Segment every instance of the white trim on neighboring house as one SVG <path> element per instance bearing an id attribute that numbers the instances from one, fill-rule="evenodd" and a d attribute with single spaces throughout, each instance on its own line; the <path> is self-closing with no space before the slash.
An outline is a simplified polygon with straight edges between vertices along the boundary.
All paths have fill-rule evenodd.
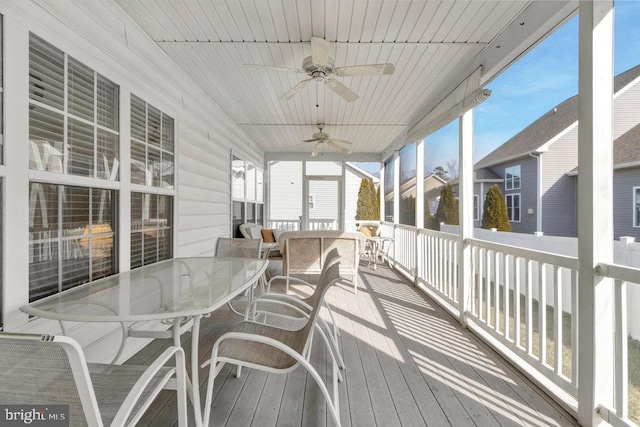
<path id="1" fill-rule="evenodd" d="M 363 169 L 355 165 L 354 163 L 350 162 L 344 162 L 345 166 L 347 166 L 364 175 L 364 176 L 373 180 L 374 184 L 378 184 L 380 181 L 380 179 Z"/>
<path id="2" fill-rule="evenodd" d="M 632 226 L 635 228 L 640 228 L 640 218 L 638 218 L 638 209 L 635 207 L 639 205 L 640 199 L 640 186 L 636 186 L 631 190 L 633 191 L 632 196 L 633 221 Z"/>
<path id="3" fill-rule="evenodd" d="M 505 194 L 505 202 L 507 205 L 507 212 L 509 215 L 509 210 L 507 200 L 507 198 L 511 197 L 518 196 L 518 213 L 519 213 L 517 221 L 510 218 L 509 217 L 509 222 L 519 223 L 521 222 L 522 214 L 521 204 L 522 200 L 521 197 L 521 193 L 508 193 L 510 194 Z"/>
<path id="4" fill-rule="evenodd" d="M 543 155 L 539 154 L 536 156 L 537 160 L 537 186 L 536 209 L 536 231 L 540 232 L 544 231 L 542 229 L 542 156 Z"/>
<path id="5" fill-rule="evenodd" d="M 551 145 L 567 134 L 572 130 L 578 126 L 578 121 L 576 120 L 570 125 L 562 131 L 557 134 L 552 138 L 534 151 L 527 154 L 529 155 L 534 155 L 549 151 Z"/>

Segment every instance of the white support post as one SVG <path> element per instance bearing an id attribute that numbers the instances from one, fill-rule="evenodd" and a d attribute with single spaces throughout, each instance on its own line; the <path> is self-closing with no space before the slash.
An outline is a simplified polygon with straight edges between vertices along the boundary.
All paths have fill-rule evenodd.
<path id="1" fill-rule="evenodd" d="M 424 194 L 424 139 L 422 139 L 416 143 L 416 189 L 415 212 L 415 224 L 418 229 L 424 228 L 424 205 L 425 201 Z"/>
<path id="2" fill-rule="evenodd" d="M 29 302 L 29 222 L 30 218 L 29 197 L 29 153 L 30 145 L 28 140 L 29 130 L 29 30 L 9 16 L 4 15 L 4 62 L 5 66 L 4 85 L 4 103 L 11 108 L 5 108 L 5 155 L 6 175 L 4 179 L 3 222 L 2 226 L 4 247 L 3 253 L 4 295 L 2 299 L 4 318 L 4 331 L 10 331 L 28 321 L 28 315 L 19 311 L 19 307 Z"/>
<path id="3" fill-rule="evenodd" d="M 379 220 L 382 222 L 385 221 L 385 196 L 384 192 L 385 184 L 385 163 L 383 160 L 380 164 L 380 172 L 379 191 L 380 197 L 379 201 L 380 209 L 380 216 Z"/>
<path id="4" fill-rule="evenodd" d="M 596 406 L 602 405 L 611 410 L 614 406 L 614 353 L 613 280 L 596 275 L 597 263 L 611 263 L 613 259 L 612 170 L 612 107 L 613 85 L 613 0 L 597 0 L 579 2 L 579 133 L 578 156 L 580 171 L 578 178 L 578 233 L 579 249 L 578 334 L 578 423 L 584 426 L 593 426 L 606 424 L 596 413 Z"/>
<path id="5" fill-rule="evenodd" d="M 394 193 L 393 202 L 393 224 L 400 224 L 400 160 L 400 151 L 394 151 L 393 158 L 393 195 Z M 394 254 L 395 257 L 395 251 Z"/>
<path id="6" fill-rule="evenodd" d="M 466 242 L 473 237 L 473 184 L 473 110 L 468 110 L 459 120 L 459 218 L 458 265 L 458 296 L 460 315 L 460 323 L 466 327 L 466 314 L 471 308 L 471 303 L 469 299 L 471 292 L 471 248 Z"/>

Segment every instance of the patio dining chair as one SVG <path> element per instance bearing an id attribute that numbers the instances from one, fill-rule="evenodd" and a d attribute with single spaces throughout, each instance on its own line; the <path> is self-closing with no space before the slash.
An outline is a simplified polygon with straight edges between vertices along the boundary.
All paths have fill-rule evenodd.
<path id="1" fill-rule="evenodd" d="M 296 277 L 276 276 L 269 281 L 267 288 L 269 290 L 252 301 L 245 311 L 245 320 L 251 319 L 255 321 L 261 316 L 265 323 L 270 316 L 296 321 L 308 320 L 317 294 L 317 287 L 308 282 Z M 339 334 L 336 321 L 328 304 L 323 299 L 322 304 L 329 314 L 333 327 L 331 329 L 323 317 L 319 317 L 316 327 L 341 369 L 346 369 L 338 343 Z M 287 280 L 313 288 L 313 293 L 307 297 L 298 297 L 294 295 L 270 291 L 272 282 L 276 280 Z M 319 279 L 320 283 L 329 267 L 335 263 L 339 262 L 340 258 L 337 248 L 333 248 L 326 256 L 322 271 Z"/>
<path id="2" fill-rule="evenodd" d="M 262 246 L 262 239 L 231 238 L 218 238 L 216 245 L 215 256 L 218 257 L 255 258 L 261 258 Z M 234 300 L 238 300 L 242 298 L 247 298 L 249 293 L 253 293 L 255 286 L 260 283 L 262 293 L 264 293 L 264 276 L 258 282 L 247 291 L 243 297 L 238 297 Z M 229 308 L 236 314 L 243 317 L 245 315 L 234 307 L 230 300 L 228 303 Z M 250 296 L 249 301 L 252 299 Z"/>
<path id="3" fill-rule="evenodd" d="M 332 399 L 322 378 L 309 362 L 311 343 L 315 326 L 318 319 L 320 305 L 328 289 L 340 279 L 339 262 L 331 265 L 317 286 L 316 294 L 308 322 L 301 328 L 297 330 L 290 330 L 248 321 L 241 322 L 233 326 L 217 340 L 212 349 L 211 359 L 201 367 L 210 366 L 204 412 L 204 425 L 209 425 L 215 378 L 227 362 L 238 366 L 251 368 L 273 373 L 279 373 L 286 374 L 301 365 L 305 368 L 320 388 L 325 398 L 332 417 L 339 427 L 340 423 L 338 408 L 339 400 L 337 390 L 337 376 L 333 375 L 333 385 L 334 395 Z M 334 360 L 333 366 L 336 373 L 337 367 Z"/>
<path id="4" fill-rule="evenodd" d="M 180 426 L 187 426 L 186 404 L 186 376 L 184 352 L 181 347 L 169 347 L 149 366 L 116 365 L 87 363 L 82 349 L 76 341 L 68 337 L 58 336 L 6 333 L 0 333 L 0 405 L 18 405 L 22 408 L 57 405 L 69 405 L 68 420 L 70 426 L 134 426 L 168 382 L 175 376 L 177 381 L 178 422 Z M 175 357 L 175 367 L 165 365 Z"/>

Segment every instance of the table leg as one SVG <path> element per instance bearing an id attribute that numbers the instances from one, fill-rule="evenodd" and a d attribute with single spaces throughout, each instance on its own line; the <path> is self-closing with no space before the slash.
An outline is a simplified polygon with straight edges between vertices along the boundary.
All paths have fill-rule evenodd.
<path id="1" fill-rule="evenodd" d="M 187 375 L 187 391 L 191 399 L 194 410 L 194 416 L 197 427 L 202 427 L 202 411 L 200 402 L 199 381 L 199 332 L 200 322 L 202 315 L 195 315 L 193 319 L 191 343 L 191 380 Z M 175 318 L 173 325 L 173 340 L 175 346 L 181 346 L 181 342 L 180 338 L 181 334 L 181 318 Z"/>

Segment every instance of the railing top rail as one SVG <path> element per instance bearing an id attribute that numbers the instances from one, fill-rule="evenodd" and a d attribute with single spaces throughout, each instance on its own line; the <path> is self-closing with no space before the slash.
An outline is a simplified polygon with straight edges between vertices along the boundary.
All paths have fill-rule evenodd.
<path id="1" fill-rule="evenodd" d="M 413 226 L 402 224 L 394 224 L 395 229 L 396 228 L 408 230 L 412 231 L 416 231 L 418 229 L 414 226 Z"/>
<path id="2" fill-rule="evenodd" d="M 456 239 L 460 236 L 454 233 L 449 233 L 437 230 L 421 228 L 417 230 L 418 234 L 430 235 L 430 236 L 447 238 L 450 239 Z"/>
<path id="3" fill-rule="evenodd" d="M 511 255 L 547 264 L 554 265 L 574 270 L 578 270 L 578 259 L 573 257 L 535 250 L 508 245 L 471 238 L 466 242 L 473 246 L 490 250 L 499 251 Z"/>
<path id="4" fill-rule="evenodd" d="M 636 283 L 640 284 L 640 268 L 625 266 L 617 264 L 612 264 L 600 263 L 596 268 L 596 273 L 603 277 L 607 277 L 626 282 Z"/>

